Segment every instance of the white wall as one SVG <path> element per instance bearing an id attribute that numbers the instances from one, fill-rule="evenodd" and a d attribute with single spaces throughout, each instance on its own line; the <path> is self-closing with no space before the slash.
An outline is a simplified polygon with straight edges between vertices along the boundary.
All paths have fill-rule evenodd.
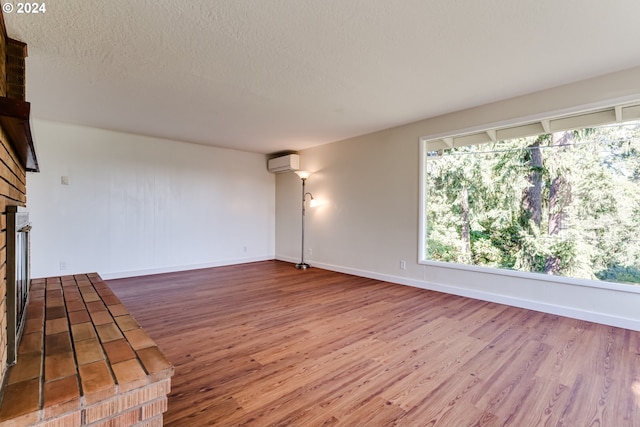
<path id="1" fill-rule="evenodd" d="M 111 278 L 237 263 L 274 258 L 275 247 L 275 179 L 266 169 L 266 161 L 263 155 L 197 145 L 129 134 L 38 120 L 33 120 L 33 129 L 41 172 L 28 174 L 27 204 L 32 224 L 32 277 L 40 277 L 96 271 L 106 278 Z M 61 176 L 69 176 L 69 185 L 61 185 Z M 61 269 L 61 263 L 66 263 L 66 269 Z"/>
<path id="2" fill-rule="evenodd" d="M 308 180 L 308 190 L 325 203 L 321 207 L 308 209 L 306 241 L 312 253 L 305 256 L 309 264 L 338 271 L 467 296 L 640 330 L 640 288 L 620 285 L 603 288 L 515 277 L 418 264 L 419 222 L 419 140 L 422 136 L 465 131 L 482 126 L 513 122 L 518 119 L 543 117 L 548 114 L 562 113 L 640 99 L 640 67 L 630 70 L 538 93 L 451 114 L 307 150 L 301 152 L 301 166 L 314 173 Z M 295 262 L 300 259 L 300 180 L 293 174 L 284 174 L 276 178 L 276 258 Z M 400 268 L 401 259 L 407 262 L 406 271 Z"/>

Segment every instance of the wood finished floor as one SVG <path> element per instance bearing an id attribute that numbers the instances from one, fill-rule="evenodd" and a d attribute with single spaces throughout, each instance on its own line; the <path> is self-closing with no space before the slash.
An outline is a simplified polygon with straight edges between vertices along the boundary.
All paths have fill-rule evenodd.
<path id="1" fill-rule="evenodd" d="M 111 288 L 176 366 L 165 424 L 169 426 L 434 426 L 527 426 L 607 427 L 640 426 L 640 333 L 557 316 L 321 270 L 297 271 L 291 264 L 269 261 L 244 265 L 109 281 Z"/>

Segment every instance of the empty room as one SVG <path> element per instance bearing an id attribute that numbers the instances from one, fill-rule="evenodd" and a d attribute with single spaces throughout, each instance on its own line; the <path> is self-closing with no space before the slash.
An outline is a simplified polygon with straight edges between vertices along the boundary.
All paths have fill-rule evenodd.
<path id="1" fill-rule="evenodd" d="M 0 427 L 17 426 L 555 426 L 640 426 L 640 53 L 640 3 L 632 0 L 340 1 L 276 0 L 71 1 L 2 2 L 0 44 Z"/>

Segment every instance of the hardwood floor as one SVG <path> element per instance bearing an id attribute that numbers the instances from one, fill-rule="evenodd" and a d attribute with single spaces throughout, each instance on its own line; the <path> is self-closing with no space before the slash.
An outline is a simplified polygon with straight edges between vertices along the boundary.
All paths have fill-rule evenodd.
<path id="1" fill-rule="evenodd" d="M 195 426 L 469 426 L 640 426 L 640 333 L 562 317 L 316 269 L 300 271 L 283 262 L 269 261 L 244 265 L 109 281 L 111 288 L 176 366 L 165 426 Z"/>

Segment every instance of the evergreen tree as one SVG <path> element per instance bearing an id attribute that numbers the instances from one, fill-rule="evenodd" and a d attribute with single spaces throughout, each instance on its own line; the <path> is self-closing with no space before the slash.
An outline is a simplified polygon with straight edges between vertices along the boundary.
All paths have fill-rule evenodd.
<path id="1" fill-rule="evenodd" d="M 640 283 L 640 242 L 637 235 L 640 223 L 640 123 L 629 124 L 550 134 L 448 150 L 442 156 L 427 161 L 427 251 L 429 259 L 584 278 Z"/>

